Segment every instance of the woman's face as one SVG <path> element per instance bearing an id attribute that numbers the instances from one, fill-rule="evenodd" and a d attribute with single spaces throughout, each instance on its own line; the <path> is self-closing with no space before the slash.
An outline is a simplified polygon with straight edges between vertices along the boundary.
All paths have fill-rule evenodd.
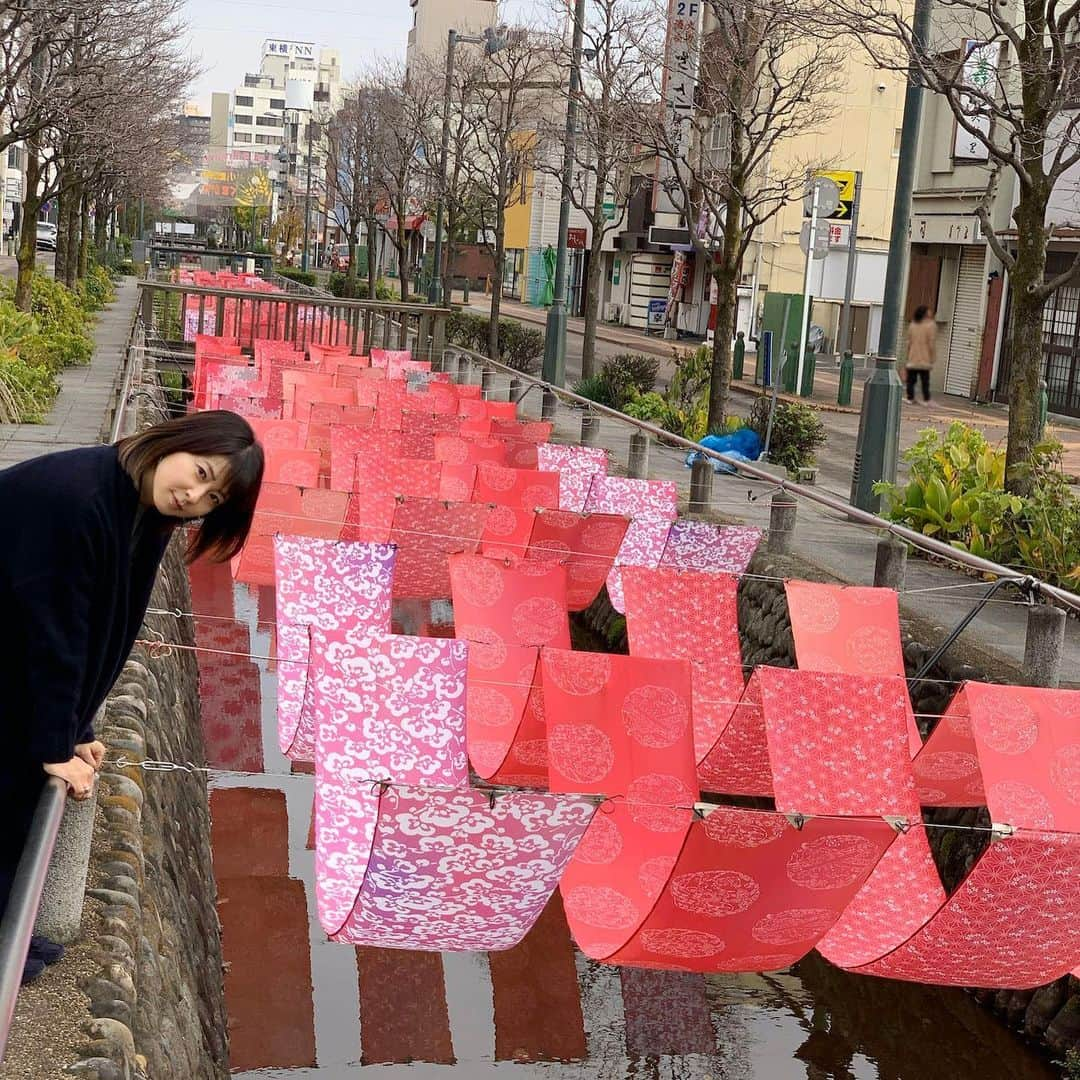
<path id="1" fill-rule="evenodd" d="M 176 452 L 161 459 L 155 467 L 149 486 L 152 505 L 163 515 L 186 520 L 203 517 L 225 501 L 228 476 L 228 460 L 225 456 L 192 454 L 187 452 Z"/>

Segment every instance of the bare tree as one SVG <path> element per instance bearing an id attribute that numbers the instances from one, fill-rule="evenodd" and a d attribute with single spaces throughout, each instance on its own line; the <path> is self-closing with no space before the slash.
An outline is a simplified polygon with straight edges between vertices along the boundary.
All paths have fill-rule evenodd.
<path id="1" fill-rule="evenodd" d="M 493 256 L 494 268 L 487 354 L 496 360 L 499 356 L 498 330 L 505 266 L 506 213 L 511 204 L 523 199 L 526 175 L 544 151 L 539 142 L 543 126 L 540 118 L 558 113 L 561 81 L 555 58 L 557 41 L 534 32 L 510 33 L 503 48 L 486 59 L 481 74 L 471 82 L 469 101 L 475 124 L 475 145 L 463 163 L 462 180 L 469 186 L 484 245 Z"/>
<path id="2" fill-rule="evenodd" d="M 348 235 L 349 259 L 345 290 L 346 297 L 355 297 L 359 268 L 357 262 L 358 239 L 362 226 L 367 234 L 367 264 L 368 298 L 374 300 L 377 274 L 375 240 L 378 227 L 378 213 L 383 194 L 380 163 L 384 155 L 385 123 L 390 111 L 382 101 L 380 87 L 363 78 L 344 93 L 343 102 L 326 126 L 327 178 L 336 222 Z"/>
<path id="3" fill-rule="evenodd" d="M 623 228 L 623 219 L 613 208 L 626 206 L 635 169 L 654 158 L 654 153 L 639 142 L 641 111 L 655 109 L 656 92 L 647 58 L 655 55 L 662 27 L 649 0 L 592 0 L 586 11 L 583 39 L 582 89 L 578 96 L 578 133 L 574 148 L 574 173 L 569 190 L 570 203 L 589 221 L 591 242 L 585 282 L 584 331 L 582 341 L 582 378 L 594 375 L 596 338 L 602 271 L 602 252 L 605 236 Z M 537 158 L 537 170 L 561 180 L 563 164 L 561 153 Z M 546 144 L 561 147 L 564 132 L 555 116 L 547 127 Z M 568 42 L 564 44 L 559 56 L 560 66 L 568 69 L 571 59 Z"/>
<path id="4" fill-rule="evenodd" d="M 688 227 L 690 241 L 702 265 L 710 260 L 718 294 L 708 406 L 708 430 L 720 431 L 728 406 L 738 289 L 744 257 L 758 229 L 801 193 L 808 173 L 826 162 L 775 153 L 784 142 L 817 130 L 836 110 L 842 44 L 815 31 L 817 25 L 797 0 L 766 0 L 761 4 L 742 0 L 703 0 L 704 28 L 700 38 L 690 33 L 668 39 L 666 61 L 667 80 L 684 78 L 688 56 L 697 59 L 696 90 L 693 72 L 689 80 L 694 108 L 686 111 L 658 110 L 647 129 L 663 163 L 662 188 Z"/>
<path id="5" fill-rule="evenodd" d="M 1011 286 L 1010 372 L 1006 486 L 1015 494 L 1026 494 L 1032 481 L 1025 466 L 1039 440 L 1040 382 L 1043 365 L 1043 306 L 1057 289 L 1080 280 L 1080 254 L 1060 273 L 1047 277 L 1048 208 L 1062 179 L 1080 164 L 1080 5 L 1076 0 L 940 0 L 935 41 L 920 41 L 907 14 L 880 0 L 840 0 L 844 18 L 878 65 L 912 72 L 930 91 L 943 97 L 969 144 L 969 157 L 986 161 L 986 193 L 976 211 L 989 246 L 1007 269 Z M 990 211 L 1004 173 L 1013 178 L 1017 197 L 1011 215 L 1014 228 L 1007 230 L 995 223 Z"/>
<path id="6" fill-rule="evenodd" d="M 378 151 L 375 161 L 375 173 L 396 227 L 385 232 L 397 255 L 401 299 L 406 300 L 409 294 L 410 271 L 409 258 L 411 247 L 407 221 L 417 206 L 422 204 L 422 160 L 423 132 L 435 112 L 439 93 L 432 80 L 411 74 L 407 82 L 403 65 L 384 66 L 376 78 L 377 93 L 373 99 L 380 107 Z"/>

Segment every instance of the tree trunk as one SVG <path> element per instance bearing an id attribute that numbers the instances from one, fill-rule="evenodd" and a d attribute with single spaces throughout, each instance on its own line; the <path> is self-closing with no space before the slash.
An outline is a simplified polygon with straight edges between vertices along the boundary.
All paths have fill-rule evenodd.
<path id="1" fill-rule="evenodd" d="M 23 201 L 21 227 L 17 259 L 18 268 L 14 303 L 19 310 L 26 312 L 31 311 L 32 291 L 31 286 L 36 260 L 36 237 L 38 216 L 41 208 L 41 199 L 38 190 L 41 170 L 38 152 L 39 142 L 38 136 L 32 136 L 26 143 L 25 197 Z"/>
<path id="2" fill-rule="evenodd" d="M 398 221 L 396 249 L 398 260 L 398 279 L 401 285 L 401 301 L 403 305 L 409 298 L 409 245 L 406 238 L 404 221 L 399 216 Z"/>
<path id="3" fill-rule="evenodd" d="M 351 299 L 356 298 L 358 277 L 358 267 L 357 262 L 359 223 L 350 217 L 350 227 L 348 233 L 348 247 L 349 259 L 344 288 L 344 297 Z"/>
<path id="4" fill-rule="evenodd" d="M 446 208 L 445 233 L 445 239 L 442 250 L 442 266 L 434 267 L 433 271 L 441 276 L 443 306 L 450 306 L 452 298 L 453 280 L 452 270 L 454 263 L 453 250 L 453 238 L 455 234 L 457 223 L 457 215 L 448 204 Z"/>
<path id="5" fill-rule="evenodd" d="M 99 192 L 94 202 L 94 243 L 96 255 L 96 262 L 100 265 L 105 265 L 108 246 L 108 235 L 109 213 L 107 206 L 107 201 L 103 190 Z"/>
<path id="6" fill-rule="evenodd" d="M 737 177 L 733 177 L 731 191 L 726 201 L 722 251 L 714 273 L 718 287 L 717 317 L 714 332 L 713 353 L 710 378 L 707 424 L 708 433 L 721 433 L 729 400 L 732 362 L 731 345 L 734 334 L 737 309 L 737 289 L 741 272 L 742 227 L 742 206 L 736 191 L 742 190 Z"/>
<path id="7" fill-rule="evenodd" d="M 1045 200 L 1023 191 L 1013 215 L 1018 229 L 1016 262 L 1010 272 L 1011 304 L 1009 405 L 1006 459 L 1006 489 L 1015 494 L 1026 495 L 1031 491 L 1031 481 L 1026 469 L 1016 470 L 1015 466 L 1028 463 L 1039 440 L 1040 382 L 1044 365 L 1042 311 L 1045 301 L 1035 291 L 1044 281 L 1046 264 Z"/>
<path id="8" fill-rule="evenodd" d="M 80 281 L 86 277 L 89 264 L 89 255 L 91 242 L 90 227 L 89 196 L 84 185 L 80 202 L 80 242 L 77 271 L 77 276 Z"/>
<path id="9" fill-rule="evenodd" d="M 591 216 L 592 240 L 585 285 L 584 328 L 582 342 L 581 375 L 583 380 L 594 375 L 596 366 L 596 331 L 599 319 L 599 308 L 601 277 L 603 267 L 601 254 L 604 235 L 603 222 L 604 193 L 610 168 L 606 164 L 606 158 L 597 161 L 597 172 Z"/>
<path id="10" fill-rule="evenodd" d="M 67 220 L 68 198 L 62 190 L 56 197 L 57 209 L 57 226 L 56 249 L 54 253 L 54 275 L 57 280 L 63 280 L 63 269 L 66 263 L 68 244 L 68 224 Z"/>
<path id="11" fill-rule="evenodd" d="M 65 257 L 62 269 L 57 265 L 57 275 L 69 289 L 73 289 L 77 280 L 78 260 L 81 243 L 80 226 L 80 212 L 81 186 L 73 182 L 69 187 L 65 201 L 65 227 L 67 234 Z"/>
<path id="12" fill-rule="evenodd" d="M 376 300 L 377 272 L 377 251 L 375 240 L 377 233 L 377 223 L 373 217 L 367 220 L 367 234 L 368 238 L 367 251 L 368 301 Z"/>
<path id="13" fill-rule="evenodd" d="M 493 258 L 493 265 L 492 291 L 488 332 L 488 356 L 496 361 L 501 359 L 499 344 L 499 322 L 501 314 L 501 305 L 505 264 L 505 198 L 500 198 L 496 213 L 496 243 Z"/>

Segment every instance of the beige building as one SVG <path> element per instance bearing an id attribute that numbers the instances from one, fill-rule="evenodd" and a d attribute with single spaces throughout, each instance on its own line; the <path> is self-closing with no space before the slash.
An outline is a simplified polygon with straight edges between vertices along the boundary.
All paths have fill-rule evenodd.
<path id="1" fill-rule="evenodd" d="M 463 34 L 477 35 L 497 22 L 497 0 L 409 0 L 413 13 L 413 25 L 409 32 L 405 64 L 410 68 L 422 57 L 436 64 L 445 59 L 449 29 L 454 29 Z"/>
<path id="2" fill-rule="evenodd" d="M 813 322 L 825 330 L 826 351 L 844 351 L 837 340 L 839 316 L 845 292 L 851 227 L 848 215 L 855 172 L 859 177 L 851 348 L 857 355 L 875 351 L 878 342 L 904 102 L 904 78 L 896 72 L 875 68 L 853 41 L 844 71 L 837 75 L 845 90 L 837 95 L 835 117 L 816 132 L 778 141 L 768 167 L 779 175 L 802 163 L 838 173 L 837 180 L 848 186 L 848 200 L 839 209 L 840 216 L 829 219 L 830 245 L 826 257 L 813 263 L 810 292 L 814 299 Z M 806 260 L 798 242 L 805 215 L 802 201 L 797 199 L 758 230 L 744 265 L 745 282 L 757 286 L 759 305 L 767 292 L 802 293 Z"/>

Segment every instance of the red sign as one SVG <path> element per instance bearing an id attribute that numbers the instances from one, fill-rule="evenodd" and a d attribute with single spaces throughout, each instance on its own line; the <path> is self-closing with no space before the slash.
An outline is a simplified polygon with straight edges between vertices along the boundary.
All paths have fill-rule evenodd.
<path id="1" fill-rule="evenodd" d="M 587 235 L 586 229 L 582 228 L 569 228 L 567 234 L 567 246 L 571 249 L 583 249 L 586 247 Z"/>

